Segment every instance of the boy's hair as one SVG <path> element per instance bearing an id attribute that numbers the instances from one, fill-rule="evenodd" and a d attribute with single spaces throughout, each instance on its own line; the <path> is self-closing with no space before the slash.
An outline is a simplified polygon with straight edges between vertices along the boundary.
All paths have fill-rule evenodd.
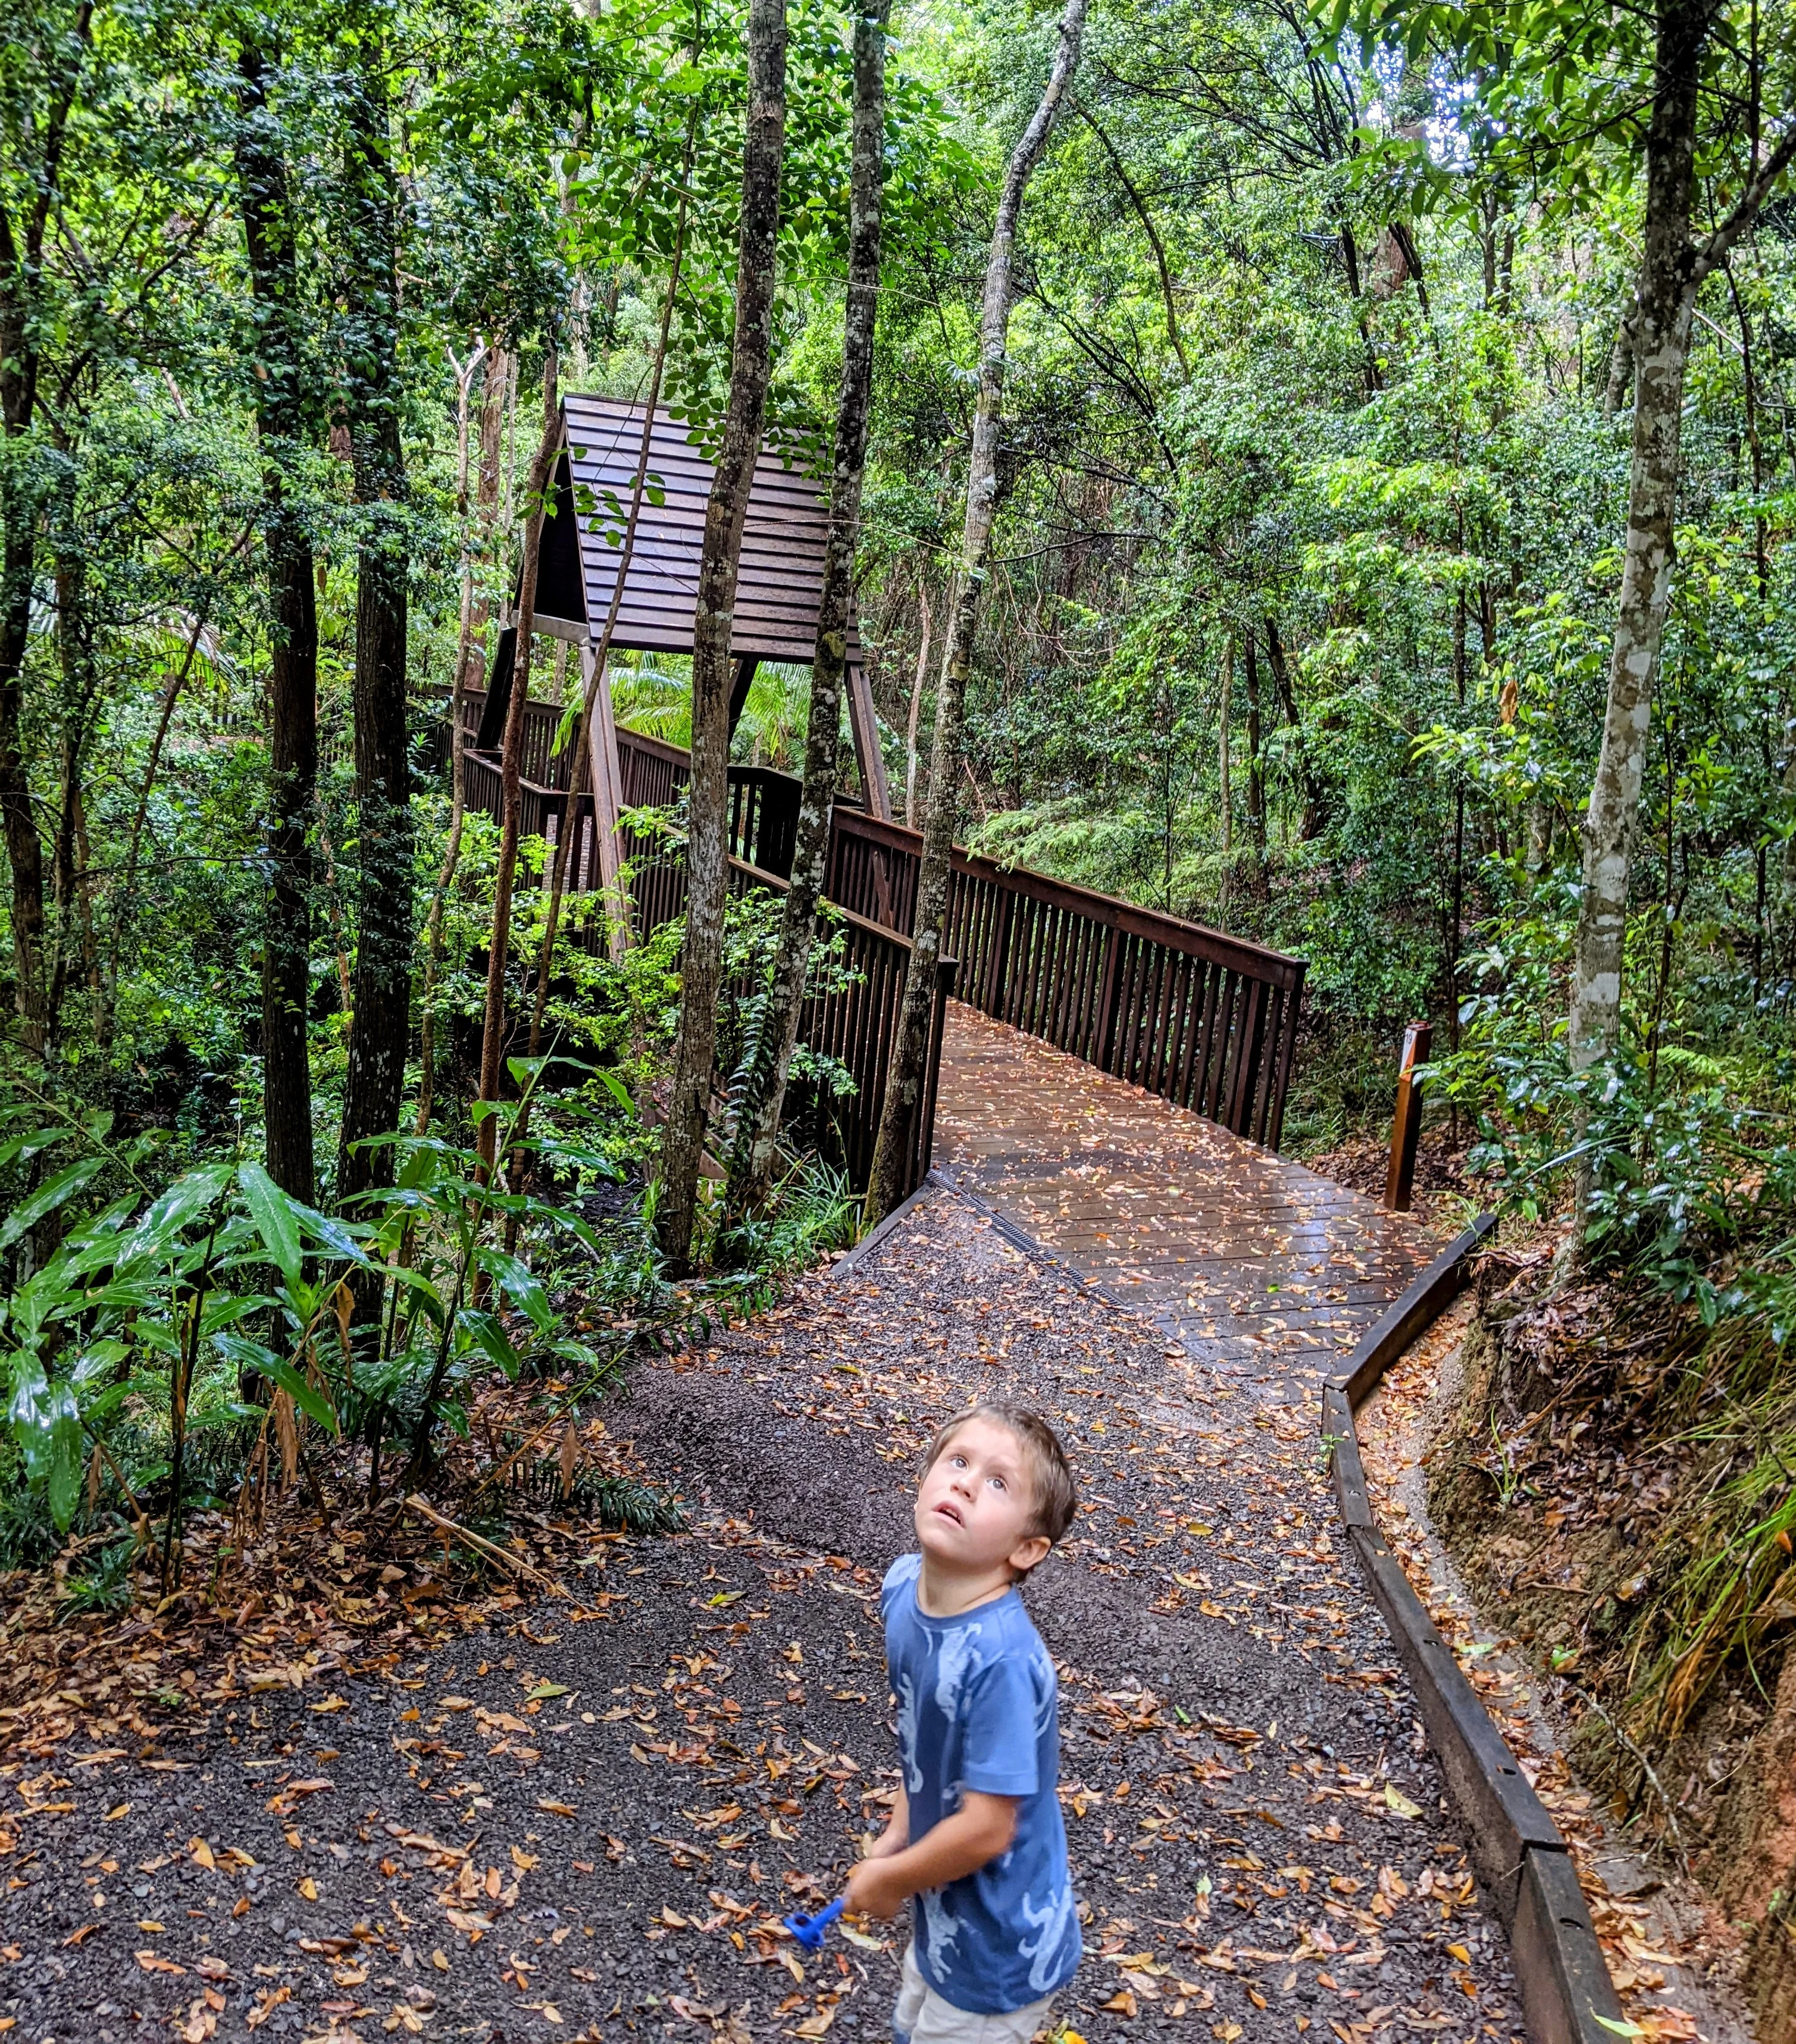
<path id="1" fill-rule="evenodd" d="M 1076 1488 L 1064 1450 L 1048 1421 L 1033 1409 L 1000 1401 L 979 1400 L 945 1422 L 932 1439 L 925 1463 L 925 1470 L 933 1466 L 956 1433 L 971 1422 L 982 1420 L 1010 1431 L 1021 1446 L 1030 1479 L 1033 1508 L 1028 1530 L 1029 1535 L 1044 1535 L 1052 1545 L 1059 1543 L 1079 1508 Z"/>

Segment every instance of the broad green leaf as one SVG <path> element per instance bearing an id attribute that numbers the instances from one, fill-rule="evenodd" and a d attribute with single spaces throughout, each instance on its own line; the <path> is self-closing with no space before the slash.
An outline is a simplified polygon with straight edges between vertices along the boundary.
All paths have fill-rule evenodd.
<path id="1" fill-rule="evenodd" d="M 290 1287 L 298 1283 L 302 1275 L 303 1259 L 296 1204 L 272 1180 L 263 1165 L 247 1161 L 239 1168 L 238 1178 L 248 1211 L 261 1239 Z"/>
<path id="2" fill-rule="evenodd" d="M 63 1127 L 44 1127 L 10 1139 L 0 1146 L 0 1166 L 17 1161 L 25 1161 L 67 1136 L 71 1132 Z"/>
<path id="3" fill-rule="evenodd" d="M 515 1377 L 519 1359 L 497 1317 L 487 1312 L 469 1311 L 459 1316 L 459 1330 L 469 1348 L 479 1351 L 509 1377 Z"/>
<path id="4" fill-rule="evenodd" d="M 0 1229 L 0 1251 L 10 1247 L 33 1228 L 83 1188 L 102 1169 L 104 1160 L 97 1157 L 79 1159 L 58 1173 L 13 1211 Z"/>
<path id="5" fill-rule="evenodd" d="M 552 1324 L 555 1313 L 541 1284 L 520 1259 L 495 1248 L 483 1247 L 475 1251 L 476 1265 L 495 1281 L 515 1304 L 527 1315 L 539 1332 L 545 1331 Z"/>
<path id="6" fill-rule="evenodd" d="M 84 1460 L 83 1435 L 74 1390 L 67 1383 L 50 1384 L 35 1358 L 20 1358 L 8 1412 L 16 1442 L 30 1478 L 43 1482 L 58 1530 L 66 1530 L 73 1518 L 79 1497 Z"/>
<path id="7" fill-rule="evenodd" d="M 165 1253 L 185 1246 L 181 1240 L 183 1229 L 213 1205 L 232 1176 L 229 1165 L 206 1166 L 183 1175 L 154 1201 L 133 1230 L 121 1251 L 121 1261 L 154 1253 Z"/>
<path id="8" fill-rule="evenodd" d="M 287 1361 L 264 1346 L 243 1336 L 226 1333 L 213 1337 L 213 1347 L 241 1368 L 252 1369 L 290 1394 L 296 1405 L 334 1435 L 340 1431 L 337 1416 L 326 1397 Z"/>

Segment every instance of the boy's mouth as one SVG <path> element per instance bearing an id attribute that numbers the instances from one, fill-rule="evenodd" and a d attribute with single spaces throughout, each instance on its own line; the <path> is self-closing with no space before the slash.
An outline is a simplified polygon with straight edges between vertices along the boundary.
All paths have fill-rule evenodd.
<path id="1" fill-rule="evenodd" d="M 933 1508 L 938 1515 L 948 1517 L 956 1525 L 963 1527 L 963 1519 L 960 1509 L 951 1503 L 944 1501 Z"/>

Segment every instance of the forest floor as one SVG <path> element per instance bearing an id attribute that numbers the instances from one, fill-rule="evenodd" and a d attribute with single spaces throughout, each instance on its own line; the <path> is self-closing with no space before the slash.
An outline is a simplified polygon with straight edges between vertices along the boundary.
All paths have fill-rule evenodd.
<path id="1" fill-rule="evenodd" d="M 320 1619 L 317 1643 L 282 1669 L 248 1674 L 217 1635 L 206 1662 L 126 1708 L 90 1679 L 13 1712 L 0 1785 L 0 2026 L 32 2044 L 111 2044 L 128 2036 L 444 2037 L 883 2038 L 902 1940 L 896 1926 L 802 1956 L 777 1930 L 781 1915 L 833 1893 L 896 1781 L 880 1648 L 879 1578 L 906 1545 L 917 1457 L 937 1422 L 981 1392 L 1037 1402 L 1063 1432 L 1086 1509 L 1028 1596 L 1062 1673 L 1064 1803 L 1088 1955 L 1058 2012 L 1093 2044 L 1150 2031 L 1219 2039 L 1518 2037 L 1505 1940 L 1479 1900 L 1389 1643 L 1337 1539 L 1312 1412 L 1268 1404 L 1017 1243 L 955 1193 L 939 1190 L 844 1276 L 811 1275 L 764 1320 L 634 1377 L 604 1417 L 615 1447 L 689 1500 L 690 1530 L 661 1540 L 598 1538 L 563 1558 L 569 1595 L 494 1599 L 469 1631 L 360 1633 Z M 161 1654 L 163 1634 L 139 1618 L 136 1653 Z"/>

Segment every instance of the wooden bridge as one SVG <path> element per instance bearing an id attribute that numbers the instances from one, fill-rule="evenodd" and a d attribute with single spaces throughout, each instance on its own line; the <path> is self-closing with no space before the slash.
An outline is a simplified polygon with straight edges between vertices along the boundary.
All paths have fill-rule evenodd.
<path id="1" fill-rule="evenodd" d="M 955 854 L 925 1112 L 913 1144 L 914 1184 L 930 1166 L 930 1125 L 945 1005 L 952 994 L 975 1010 L 1269 1149 L 1277 1148 L 1291 1070 L 1304 973 L 1302 962 L 1217 932 L 959 850 Z M 885 1067 L 908 967 L 921 835 L 842 801 L 834 809 L 825 893 L 843 928 L 852 986 L 812 1005 L 803 1020 L 803 1041 L 848 1066 L 857 1089 L 836 1114 L 833 1137 L 819 1126 L 806 1130 L 863 1183 L 883 1103 Z M 553 748 L 562 710 L 533 701 L 526 708 L 522 763 L 525 832 L 552 843 L 572 829 L 568 868 L 577 888 L 600 884 L 594 802 L 583 796 L 571 823 L 567 814 L 570 759 Z M 729 769 L 731 864 L 737 886 L 783 892 L 790 872 L 800 782 L 767 767 Z M 673 807 L 688 778 L 687 755 L 660 740 L 617 728 L 622 809 Z M 683 910 L 685 875 L 679 855 L 622 829 L 633 926 L 642 935 Z M 498 756 L 477 746 L 465 755 L 468 801 L 496 814 L 499 799 Z M 478 740 L 485 699 L 464 696 L 463 719 Z"/>
<path id="2" fill-rule="evenodd" d="M 1223 933 L 958 850 L 954 862 L 924 1096 L 910 1139 L 910 1183 L 920 1185 L 933 1161 L 1107 1292 L 1148 1308 L 1180 1342 L 1221 1368 L 1259 1377 L 1267 1356 L 1332 1352 L 1405 1282 L 1422 1251 L 1414 1228 L 1278 1156 L 1304 986 L 1302 962 Z M 686 878 L 678 848 L 628 828 L 630 811 L 676 806 L 689 774 L 686 754 L 653 737 L 614 726 L 594 647 L 614 597 L 613 647 L 688 652 L 710 467 L 673 421 L 613 401 L 571 398 L 538 591 L 537 628 L 576 644 L 597 697 L 588 793 L 571 801 L 574 760 L 556 742 L 561 707 L 528 703 L 520 738 L 524 832 L 568 845 L 571 886 L 598 889 L 629 873 L 628 916 L 640 936 L 681 913 Z M 892 820 L 858 644 L 851 638 L 848 703 L 861 794 L 835 803 L 825 893 L 842 935 L 846 984 L 806 1005 L 802 1040 L 848 1068 L 855 1089 L 840 1099 L 794 1089 L 787 1132 L 865 1182 L 884 1101 L 886 1067 L 909 964 L 921 837 Z M 817 484 L 763 452 L 751 495 L 733 642 L 737 670 L 733 722 L 759 659 L 810 660 L 826 526 Z M 734 885 L 779 894 L 790 874 L 801 784 L 773 769 L 729 769 L 729 843 Z M 510 650 L 502 639 L 490 692 L 463 696 L 467 798 L 496 816 Z M 614 519 L 645 445 L 661 488 L 643 510 L 630 571 L 619 591 Z"/>

